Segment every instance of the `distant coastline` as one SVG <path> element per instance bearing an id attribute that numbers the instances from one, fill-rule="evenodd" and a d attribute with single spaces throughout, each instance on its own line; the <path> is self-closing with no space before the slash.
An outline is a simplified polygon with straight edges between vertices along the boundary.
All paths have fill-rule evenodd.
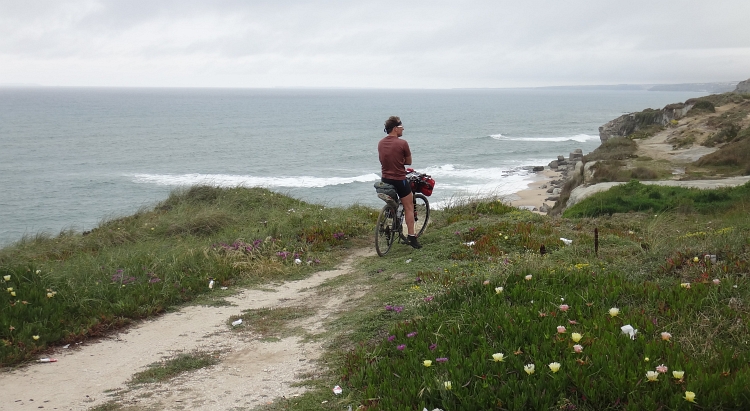
<path id="1" fill-rule="evenodd" d="M 77 88 L 90 89 L 211 89 L 222 89 L 293 90 L 367 90 L 371 91 L 386 90 L 514 90 L 572 90 L 595 91 L 660 91 L 681 92 L 720 93 L 733 91 L 740 81 L 730 81 L 728 82 L 688 83 L 670 84 L 626 84 L 604 85 L 582 85 L 514 87 L 461 88 L 437 88 L 433 89 L 423 88 L 408 89 L 402 88 L 398 89 L 358 87 L 277 87 L 202 87 L 159 87 L 137 86 L 69 86 L 15 83 L 0 83 L 0 88 L 68 88 L 73 89 Z"/>
<path id="2" fill-rule="evenodd" d="M 693 92 L 716 93 L 732 92 L 740 81 L 732 81 L 730 82 L 692 83 L 670 84 L 629 84 L 607 85 L 581 85 L 536 87 L 540 89 L 580 90 L 607 90 L 612 91 L 616 90 L 625 91 L 631 90 L 636 91 L 682 91 Z"/>

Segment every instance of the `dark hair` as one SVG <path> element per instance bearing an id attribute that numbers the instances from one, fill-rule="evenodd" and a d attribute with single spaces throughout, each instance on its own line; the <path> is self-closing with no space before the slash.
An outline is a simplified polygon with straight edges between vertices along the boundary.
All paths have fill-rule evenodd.
<path id="1" fill-rule="evenodd" d="M 394 128 L 402 124 L 400 118 L 396 116 L 392 116 L 388 118 L 384 124 L 385 127 L 384 130 L 387 134 L 390 134 L 393 129 Z"/>

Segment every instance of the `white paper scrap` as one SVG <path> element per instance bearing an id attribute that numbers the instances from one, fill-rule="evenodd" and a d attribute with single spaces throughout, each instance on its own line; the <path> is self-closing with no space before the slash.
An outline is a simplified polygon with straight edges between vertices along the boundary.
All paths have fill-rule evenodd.
<path id="1" fill-rule="evenodd" d="M 638 329 L 634 329 L 631 325 L 628 324 L 621 327 L 622 332 L 630 336 L 631 340 L 634 340 Z"/>

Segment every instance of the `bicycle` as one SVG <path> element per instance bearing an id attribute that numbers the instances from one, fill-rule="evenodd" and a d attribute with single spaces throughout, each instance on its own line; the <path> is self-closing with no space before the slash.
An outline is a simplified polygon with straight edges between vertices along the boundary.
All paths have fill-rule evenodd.
<path id="1" fill-rule="evenodd" d="M 407 244 L 407 237 L 408 233 L 406 225 L 404 223 L 405 216 L 403 206 L 394 192 L 392 195 L 381 193 L 377 196 L 386 202 L 379 215 L 375 229 L 375 246 L 378 255 L 382 257 L 388 253 L 397 237 L 400 243 Z M 413 188 L 414 215 L 415 225 L 415 235 L 418 237 L 422 235 L 428 224 L 430 215 L 429 201 L 425 195 L 418 191 L 422 180 L 425 175 L 417 175 L 417 178 L 409 178 Z M 432 187 L 430 185 L 429 190 L 431 194 Z M 430 179 L 433 186 L 435 181 Z"/>

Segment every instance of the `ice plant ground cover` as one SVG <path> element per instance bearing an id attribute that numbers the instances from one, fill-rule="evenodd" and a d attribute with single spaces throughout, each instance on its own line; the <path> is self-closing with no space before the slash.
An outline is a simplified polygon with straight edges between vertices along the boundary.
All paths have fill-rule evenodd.
<path id="1" fill-rule="evenodd" d="M 299 397 L 280 399 L 260 410 L 353 409 L 367 410 L 556 409 L 750 409 L 749 343 L 750 203 L 739 201 L 719 214 L 631 213 L 595 218 L 550 218 L 511 208 L 499 200 L 458 202 L 433 213 L 420 251 L 397 245 L 386 258 L 366 257 L 351 272 L 322 287 L 329 293 L 355 289 L 361 295 L 319 335 L 300 334 L 326 347 L 317 372 L 302 381 L 310 390 Z M 237 287 L 287 279 L 302 279 L 315 271 L 332 267 L 348 247 L 371 246 L 376 210 L 356 206 L 345 209 L 309 204 L 264 190 L 196 187 L 175 193 L 154 209 L 107 222 L 85 236 L 75 233 L 29 238 L 0 251 L 0 339 L 0 362 L 6 366 L 35 358 L 49 347 L 100 335 L 187 301 L 222 295 Z M 285 320 L 304 321 L 304 313 L 276 312 L 266 327 L 279 332 Z M 599 251 L 594 254 L 594 227 L 599 229 Z M 633 339 L 622 331 L 625 325 L 638 330 Z M 342 386 L 343 394 L 334 396 L 331 387 Z M 269 316 L 260 311 L 246 322 Z M 573 240 L 566 246 L 560 238 Z"/>
<path id="2" fill-rule="evenodd" d="M 594 219 L 553 220 L 482 204 L 448 209 L 424 241 L 431 254 L 408 265 L 420 285 L 412 301 L 390 301 L 407 307 L 387 332 L 391 339 L 375 338 L 350 354 L 341 374 L 347 386 L 366 409 L 390 410 L 405 409 L 572 409 L 585 410 L 618 409 L 690 409 L 698 404 L 704 409 L 750 409 L 749 289 L 750 223 L 746 204 L 730 213 L 711 216 L 707 230 L 703 214 L 636 214 Z M 424 360 L 447 356 L 451 361 L 423 368 Z M 599 256 L 593 250 L 593 227 L 600 229 Z M 575 240 L 570 247 L 553 240 L 562 236 Z M 714 264 L 703 256 L 707 253 L 721 256 Z M 435 296 L 428 304 L 419 299 L 421 293 Z M 452 381 L 452 390 L 445 390 L 442 381 Z M 540 244 L 545 244 L 546 255 L 538 253 Z M 471 249 L 462 245 L 468 241 L 475 241 Z M 496 360 L 498 352 L 503 354 L 503 362 Z M 701 231 L 700 239 L 690 234 Z M 400 272 L 408 267 L 391 267 Z"/>

